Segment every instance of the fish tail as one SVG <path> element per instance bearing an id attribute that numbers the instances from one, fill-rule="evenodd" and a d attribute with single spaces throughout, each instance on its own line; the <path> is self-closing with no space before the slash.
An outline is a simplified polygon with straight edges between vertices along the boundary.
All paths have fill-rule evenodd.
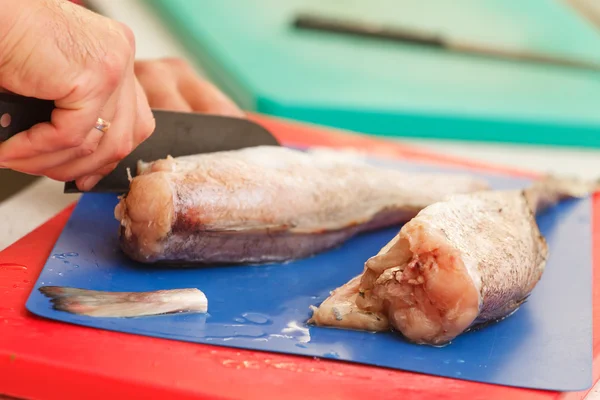
<path id="1" fill-rule="evenodd" d="M 39 288 L 40 292 L 48 297 L 54 298 L 74 296 L 84 294 L 89 294 L 94 291 L 88 291 L 88 290 L 57 286 L 44 286 Z"/>
<path id="2" fill-rule="evenodd" d="M 81 315 L 89 315 L 93 314 L 94 310 L 94 306 L 86 305 L 85 297 L 74 296 L 72 297 L 58 297 L 51 300 L 54 309 L 67 312 L 74 314 Z"/>
<path id="3" fill-rule="evenodd" d="M 40 288 L 41 292 L 51 298 L 51 302 L 56 310 L 67 312 L 74 314 L 98 317 L 132 317 L 165 314 L 188 311 L 207 312 L 208 302 L 204 293 L 197 289 L 182 289 L 162 290 L 147 292 L 109 292 L 48 286 Z"/>
<path id="4" fill-rule="evenodd" d="M 552 175 L 547 175 L 536 181 L 531 187 L 524 191 L 534 212 L 538 213 L 556 205 L 563 200 L 581 198 L 586 197 L 600 190 L 600 180 L 586 180 L 569 177 L 559 177 Z"/>

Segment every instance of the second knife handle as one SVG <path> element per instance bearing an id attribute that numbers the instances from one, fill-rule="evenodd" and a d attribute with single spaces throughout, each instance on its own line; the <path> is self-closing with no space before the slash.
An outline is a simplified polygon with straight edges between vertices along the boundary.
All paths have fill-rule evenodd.
<path id="1" fill-rule="evenodd" d="M 19 133 L 28 129 L 39 123 L 51 121 L 51 116 L 52 112 L 55 108 L 54 101 L 43 100 L 7 93 L 0 93 L 0 143 Z"/>

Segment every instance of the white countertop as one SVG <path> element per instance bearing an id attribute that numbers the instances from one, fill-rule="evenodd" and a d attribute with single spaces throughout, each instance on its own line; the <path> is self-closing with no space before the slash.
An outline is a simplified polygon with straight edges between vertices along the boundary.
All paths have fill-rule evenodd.
<path id="1" fill-rule="evenodd" d="M 588 150 L 533 146 L 482 144 L 433 140 L 429 141 L 411 139 L 401 141 L 448 155 L 453 155 L 495 164 L 517 167 L 522 169 L 543 172 L 551 172 L 588 178 L 600 177 L 600 150 Z M 36 183 L 9 199 L 0 204 L 0 249 L 4 248 L 41 224 L 78 198 L 78 195 L 66 195 L 62 193 L 63 183 L 42 179 Z M 132 28 L 137 37 L 137 58 L 175 57 L 189 58 L 183 48 L 144 4 L 143 0 L 123 0 L 117 1 L 96 0 L 88 2 L 105 15 L 124 22 Z M 600 384 L 587 397 L 591 400 L 600 400 Z"/>

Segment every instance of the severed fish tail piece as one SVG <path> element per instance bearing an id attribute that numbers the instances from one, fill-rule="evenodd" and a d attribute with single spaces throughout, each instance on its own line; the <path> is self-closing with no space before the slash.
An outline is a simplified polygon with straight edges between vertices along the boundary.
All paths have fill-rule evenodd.
<path id="1" fill-rule="evenodd" d="M 456 195 L 427 207 L 402 227 L 398 235 L 366 262 L 363 273 L 332 293 L 313 313 L 311 321 L 318 325 L 364 330 L 373 330 L 372 317 L 387 318 L 388 328 L 398 331 L 410 341 L 421 344 L 443 345 L 473 327 L 503 319 L 515 312 L 531 293 L 543 274 L 548 254 L 548 246 L 537 225 L 535 215 L 565 199 L 584 197 L 597 189 L 597 184 L 547 177 L 524 190 L 492 191 Z"/>
<path id="2" fill-rule="evenodd" d="M 185 311 L 207 313 L 208 304 L 205 294 L 196 288 L 182 289 L 162 290 L 146 292 L 111 292 L 53 286 L 44 286 L 39 289 L 41 293 L 50 298 L 55 309 L 79 315 L 98 317 L 133 317 L 166 314 Z"/>
<path id="3" fill-rule="evenodd" d="M 139 163 L 137 176 L 131 180 L 129 192 L 121 200 L 115 210 L 115 217 L 120 223 L 120 243 L 123 250 L 130 258 L 146 263 L 196 264 L 281 262 L 311 256 L 339 245 L 358 233 L 406 222 L 426 206 L 442 199 L 448 195 L 490 189 L 486 181 L 468 175 L 412 173 L 372 165 L 357 157 L 330 150 L 317 149 L 306 152 L 278 146 L 258 146 L 239 150 L 218 152 Z"/>

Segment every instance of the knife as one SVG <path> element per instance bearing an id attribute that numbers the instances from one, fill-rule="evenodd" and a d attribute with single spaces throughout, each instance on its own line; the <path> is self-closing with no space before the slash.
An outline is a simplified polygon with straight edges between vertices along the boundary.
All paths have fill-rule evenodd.
<path id="1" fill-rule="evenodd" d="M 447 51 L 472 55 L 516 61 L 528 62 L 577 68 L 594 71 L 600 71 L 600 64 L 594 62 L 536 52 L 488 46 L 474 42 L 458 40 L 432 32 L 420 31 L 401 27 L 372 24 L 357 20 L 346 20 L 338 18 L 333 18 L 322 15 L 304 13 L 296 15 L 293 21 L 293 27 L 298 30 L 311 31 L 375 39 L 407 44 L 420 45 Z"/>
<path id="2" fill-rule="evenodd" d="M 118 164 L 114 170 L 100 181 L 90 192 L 102 192 L 125 193 L 129 187 L 127 168 L 134 176 L 138 160 L 151 161 L 163 158 L 169 155 L 174 157 L 213 152 L 239 149 L 261 145 L 280 146 L 276 138 L 265 128 L 247 119 L 203 114 L 152 109 L 157 124 L 153 134 Z M 0 93 L 0 144 L 15 135 L 39 123 L 51 121 L 51 114 L 55 107 L 54 102 L 7 93 Z M 65 182 L 64 193 L 81 193 L 74 182 Z"/>

